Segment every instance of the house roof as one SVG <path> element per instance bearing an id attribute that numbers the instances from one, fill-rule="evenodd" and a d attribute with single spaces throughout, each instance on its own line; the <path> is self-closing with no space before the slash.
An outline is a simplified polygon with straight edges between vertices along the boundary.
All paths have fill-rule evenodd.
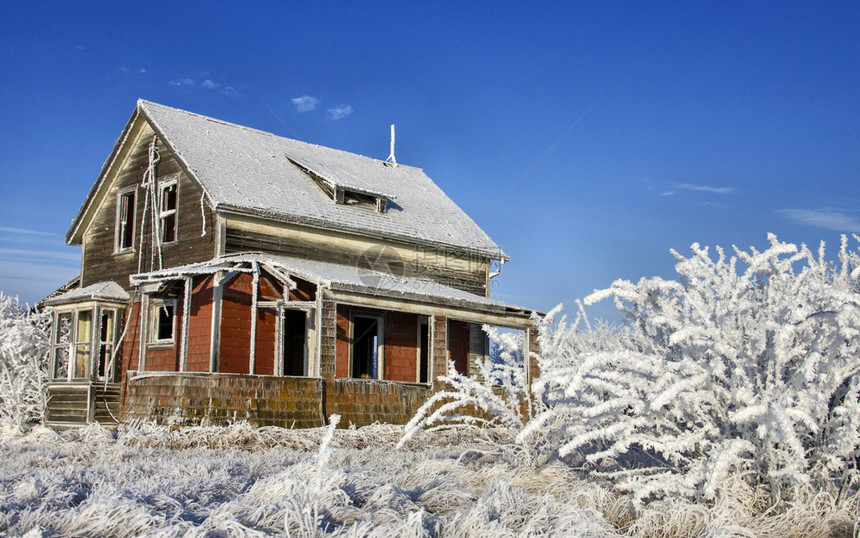
<path id="1" fill-rule="evenodd" d="M 433 280 L 411 277 L 400 277 L 374 270 L 332 263 L 264 253 L 237 253 L 218 257 L 212 260 L 153 272 L 134 275 L 130 277 L 131 284 L 136 285 L 152 282 L 160 282 L 190 276 L 232 270 L 244 264 L 258 263 L 264 267 L 271 267 L 281 273 L 312 282 L 335 291 L 351 291 L 373 295 L 470 308 L 497 313 L 518 313 L 526 316 L 532 313 L 530 309 L 477 295 L 442 284 Z"/>
<path id="2" fill-rule="evenodd" d="M 492 259 L 508 259 L 500 247 L 419 168 L 390 163 L 339 150 L 298 141 L 147 101 L 140 100 L 136 110 L 88 197 L 92 197 L 110 169 L 110 164 L 134 122 L 140 117 L 145 119 L 216 211 L 223 213 L 251 214 L 258 217 L 362 234 L 431 246 L 477 253 Z M 321 188 L 320 183 L 331 189 L 347 190 L 387 199 L 387 210 L 383 213 L 365 206 L 338 204 Z M 85 202 L 67 237 L 70 241 L 80 235 L 79 227 L 91 205 Z"/>
<path id="3" fill-rule="evenodd" d="M 92 284 L 83 288 L 78 288 L 48 299 L 43 302 L 47 306 L 54 306 L 85 301 L 100 301 L 120 303 L 125 303 L 129 301 L 130 295 L 119 285 L 112 281 L 105 281 Z"/>

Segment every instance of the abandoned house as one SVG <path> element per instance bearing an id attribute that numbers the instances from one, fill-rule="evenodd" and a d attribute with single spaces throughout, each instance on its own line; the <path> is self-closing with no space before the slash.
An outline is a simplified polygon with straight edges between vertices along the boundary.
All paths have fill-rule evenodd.
<path id="1" fill-rule="evenodd" d="M 508 256 L 419 169 L 306 143 L 140 100 L 67 233 L 66 241 L 82 248 L 81 275 L 45 301 L 53 313 L 50 396 L 45 424 L 59 428 L 96 421 L 106 424 L 138 418 L 203 423 L 248 420 L 251 424 L 290 427 L 321 426 L 333 412 L 343 416 L 341 424 L 404 423 L 440 384 L 450 360 L 461 373 L 473 372 L 475 357 L 487 357 L 489 343 L 480 325 L 490 324 L 523 331 L 526 350 L 536 348 L 532 311 L 489 298 L 493 279 Z M 526 353 L 526 375 L 537 374 Z"/>

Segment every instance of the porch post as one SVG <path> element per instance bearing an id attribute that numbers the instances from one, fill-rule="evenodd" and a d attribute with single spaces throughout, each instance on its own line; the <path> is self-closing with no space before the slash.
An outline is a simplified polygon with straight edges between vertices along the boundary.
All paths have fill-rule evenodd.
<path id="1" fill-rule="evenodd" d="M 141 293 L 140 310 L 140 332 L 138 371 L 142 372 L 145 371 L 146 351 L 146 344 L 148 340 L 148 323 L 149 297 L 146 293 Z"/>
<path id="2" fill-rule="evenodd" d="M 259 276 L 260 272 L 258 262 L 252 262 L 253 268 L 252 298 L 251 311 L 250 347 L 249 362 L 249 374 L 255 374 L 256 329 L 257 323 L 258 299 Z"/>

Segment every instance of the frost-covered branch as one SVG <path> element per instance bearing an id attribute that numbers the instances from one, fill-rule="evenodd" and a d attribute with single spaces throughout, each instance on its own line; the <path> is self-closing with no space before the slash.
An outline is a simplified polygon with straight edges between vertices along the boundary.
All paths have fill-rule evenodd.
<path id="1" fill-rule="evenodd" d="M 47 402 L 47 392 L 48 368 L 47 363 L 50 323 L 50 315 L 31 311 L 27 306 L 19 304 L 17 299 L 0 292 L 0 421 L 24 431 L 29 425 L 42 420 Z"/>
<path id="2" fill-rule="evenodd" d="M 602 476 L 623 473 L 619 486 L 634 492 L 637 499 L 674 495 L 715 498 L 724 479 L 739 472 L 775 489 L 810 483 L 826 488 L 834 478 L 857 474 L 855 459 L 860 443 L 860 296 L 858 284 L 860 255 L 848 251 L 844 237 L 836 264 L 825 259 L 823 244 L 815 255 L 807 247 L 783 243 L 771 234 L 765 251 L 735 249 L 732 258 L 717 247 L 715 256 L 695 243 L 689 259 L 675 252 L 678 282 L 656 278 L 617 282 L 585 299 L 588 304 L 611 297 L 626 315 L 625 327 L 591 351 L 578 346 L 583 334 L 548 316 L 541 328 L 541 378 L 532 387 L 546 407 L 519 433 L 518 442 L 532 445 L 540 438 L 562 457 L 573 458 Z M 638 467 L 649 469 L 641 474 L 629 472 Z M 665 472 L 653 472 L 654 463 Z"/>

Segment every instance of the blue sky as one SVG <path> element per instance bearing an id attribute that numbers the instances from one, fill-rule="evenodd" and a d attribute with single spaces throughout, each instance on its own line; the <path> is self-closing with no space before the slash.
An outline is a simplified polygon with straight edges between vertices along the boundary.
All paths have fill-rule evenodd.
<path id="1" fill-rule="evenodd" d="M 670 247 L 685 253 L 691 243 L 764 248 L 768 231 L 787 241 L 816 245 L 823 239 L 835 255 L 840 233 L 860 231 L 860 3 L 666 2 L 522 2 L 251 2 L 158 2 L 10 3 L 0 21 L 0 138 L 0 289 L 33 303 L 77 273 L 79 253 L 62 240 L 139 97 L 286 136 L 383 159 L 389 155 L 389 124 L 396 124 L 398 162 L 420 167 L 511 256 L 493 293 L 496 298 L 545 310 L 621 279 L 674 275 Z M 614 308 L 606 303 L 594 312 L 609 317 Z"/>

